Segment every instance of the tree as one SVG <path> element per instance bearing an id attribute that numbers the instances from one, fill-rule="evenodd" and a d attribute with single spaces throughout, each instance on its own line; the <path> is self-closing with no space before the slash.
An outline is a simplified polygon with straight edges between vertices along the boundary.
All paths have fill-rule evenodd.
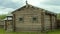
<path id="1" fill-rule="evenodd" d="M 57 19 L 60 19 L 60 13 L 57 14 Z"/>
<path id="2" fill-rule="evenodd" d="M 4 19 L 6 16 L 6 14 L 2 14 L 4 15 L 0 15 L 0 19 Z"/>

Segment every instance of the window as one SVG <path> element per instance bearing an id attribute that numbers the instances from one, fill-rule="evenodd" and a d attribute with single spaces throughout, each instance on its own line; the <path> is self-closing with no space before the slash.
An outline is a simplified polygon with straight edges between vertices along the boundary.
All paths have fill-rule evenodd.
<path id="1" fill-rule="evenodd" d="M 19 18 L 19 22 L 22 23 L 24 22 L 23 18 Z"/>
<path id="2" fill-rule="evenodd" d="M 19 18 L 19 21 L 23 21 L 23 18 Z"/>
<path id="3" fill-rule="evenodd" d="M 34 17 L 33 20 L 34 21 L 36 21 L 38 19 Z"/>
<path id="4" fill-rule="evenodd" d="M 32 20 L 33 23 L 37 23 L 38 22 L 38 18 L 37 17 L 33 17 Z"/>

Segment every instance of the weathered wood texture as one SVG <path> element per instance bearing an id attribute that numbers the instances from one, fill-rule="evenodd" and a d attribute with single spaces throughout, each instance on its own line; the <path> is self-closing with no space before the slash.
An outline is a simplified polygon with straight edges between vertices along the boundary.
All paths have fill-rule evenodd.
<path id="1" fill-rule="evenodd" d="M 24 31 L 28 30 L 26 31 L 30 30 L 33 31 L 38 30 L 36 31 L 41 30 L 41 10 L 37 9 L 38 8 L 32 9 L 34 8 L 27 8 L 29 9 L 25 8 L 20 11 L 15 12 L 14 15 L 15 13 L 16 23 L 16 30 L 21 31 L 26 30 Z M 37 19 L 38 21 L 37 20 L 34 24 L 32 19 L 33 17 L 37 17 Z M 23 18 L 24 20 L 22 23 L 21 21 L 20 23 L 19 18 Z"/>
<path id="2" fill-rule="evenodd" d="M 0 28 L 4 28 L 4 21 L 0 20 Z"/>
<path id="3" fill-rule="evenodd" d="M 56 22 L 56 17 L 55 16 L 50 14 L 51 13 L 48 14 L 45 12 L 46 10 L 39 8 L 38 8 L 31 6 L 28 5 L 27 7 L 22 7 L 22 8 L 17 10 L 14 12 L 13 13 L 13 30 L 16 31 L 42 31 L 46 30 L 44 31 L 53 29 L 57 26 L 55 26 L 56 24 L 55 20 Z M 36 21 L 33 20 L 33 18 L 36 18 Z M 21 18 L 21 22 L 20 20 Z"/>
<path id="4" fill-rule="evenodd" d="M 60 29 L 60 19 L 57 19 L 57 28 Z"/>

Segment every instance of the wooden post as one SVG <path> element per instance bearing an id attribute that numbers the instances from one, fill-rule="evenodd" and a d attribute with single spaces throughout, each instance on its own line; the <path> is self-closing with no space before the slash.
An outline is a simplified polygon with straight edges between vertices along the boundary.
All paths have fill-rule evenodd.
<path id="1" fill-rule="evenodd" d="M 12 32 L 13 30 L 13 16 L 11 16 L 12 20 L 10 21 L 12 21 L 11 26 L 12 24 Z"/>
<path id="2" fill-rule="evenodd" d="M 56 24 L 55 28 L 57 28 L 57 15 L 55 15 L 55 24 Z"/>
<path id="3" fill-rule="evenodd" d="M 7 23 L 5 19 L 5 30 L 7 30 Z"/>
<path id="4" fill-rule="evenodd" d="M 50 17 L 50 25 L 51 27 L 50 27 L 52 31 L 52 16 L 51 14 Z"/>
<path id="5" fill-rule="evenodd" d="M 45 14 L 42 10 L 41 15 L 41 25 L 42 29 L 41 32 L 44 32 L 44 14 Z"/>
<path id="6" fill-rule="evenodd" d="M 15 22 L 16 18 L 15 20 L 15 14 L 13 14 L 13 30 L 15 33 L 16 28 L 15 24 L 16 26 Z"/>
<path id="7" fill-rule="evenodd" d="M 6 31 L 8 27 L 8 18 L 7 16 L 6 27 Z"/>

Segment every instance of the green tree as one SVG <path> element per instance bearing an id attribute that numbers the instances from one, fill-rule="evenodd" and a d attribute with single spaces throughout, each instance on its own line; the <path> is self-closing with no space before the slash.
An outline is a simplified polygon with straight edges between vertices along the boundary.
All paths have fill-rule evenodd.
<path id="1" fill-rule="evenodd" d="M 4 19 L 6 16 L 6 14 L 2 14 L 4 15 L 0 15 L 0 19 Z"/>
<path id="2" fill-rule="evenodd" d="M 57 14 L 57 19 L 60 19 L 60 13 Z"/>

